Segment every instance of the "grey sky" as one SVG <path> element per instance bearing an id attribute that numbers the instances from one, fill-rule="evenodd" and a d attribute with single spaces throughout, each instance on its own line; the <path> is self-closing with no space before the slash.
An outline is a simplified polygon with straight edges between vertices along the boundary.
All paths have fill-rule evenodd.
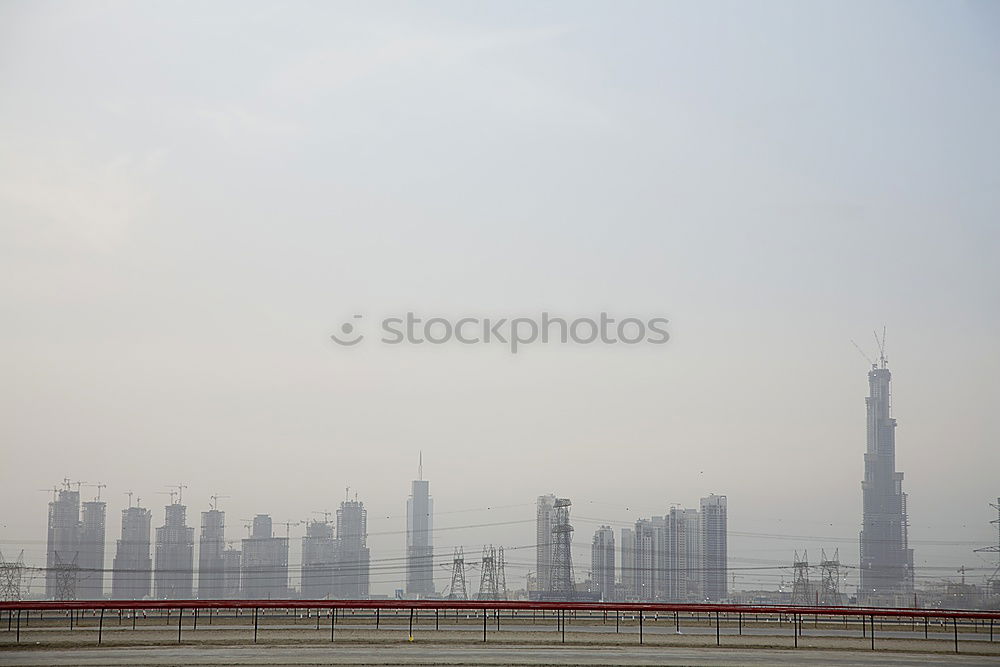
<path id="1" fill-rule="evenodd" d="M 589 540 L 598 522 L 630 522 L 714 492 L 729 495 L 732 566 L 790 561 L 792 549 L 840 547 L 844 561 L 857 562 L 867 365 L 849 339 L 873 350 L 872 327 L 887 325 L 900 469 L 905 472 L 917 566 L 983 565 L 970 548 L 993 541 L 986 502 L 997 497 L 1000 243 L 1000 8 L 991 2 L 686 3 L 0 3 L 0 516 L 0 549 L 23 547 L 34 562 L 44 559 L 46 487 L 65 476 L 109 484 L 109 541 L 116 538 L 125 489 L 136 489 L 161 524 L 164 485 L 184 481 L 192 525 L 213 492 L 224 493 L 231 540 L 243 535 L 238 519 L 267 511 L 280 521 L 335 507 L 349 485 L 369 507 L 374 559 L 402 555 L 406 495 L 422 448 L 439 527 L 524 520 L 521 524 L 439 533 L 436 547 L 531 544 L 534 496 L 551 491 L 573 498 L 579 571 L 589 563 Z M 671 343 L 649 348 L 531 347 L 515 357 L 490 347 L 335 347 L 326 336 L 353 314 L 532 315 L 546 309 L 560 315 L 663 315 L 670 318 Z M 388 593 L 403 579 L 373 574 L 373 590 Z M 767 574 L 747 573 L 744 582 L 775 583 Z"/>

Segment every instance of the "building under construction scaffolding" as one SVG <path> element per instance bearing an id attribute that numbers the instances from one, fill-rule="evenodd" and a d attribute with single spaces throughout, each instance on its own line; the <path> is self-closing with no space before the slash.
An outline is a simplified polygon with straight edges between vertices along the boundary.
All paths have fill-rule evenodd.
<path id="1" fill-rule="evenodd" d="M 48 505 L 48 521 L 45 590 L 46 598 L 60 600 L 70 600 L 78 598 L 79 555 L 82 525 L 80 521 L 80 490 L 71 490 L 67 481 L 66 488 L 58 490 L 55 497 Z"/>
<path id="2" fill-rule="evenodd" d="M 122 510 L 121 537 L 118 541 L 112 569 L 112 598 L 118 600 L 140 600 L 150 596 L 153 564 L 150 554 L 151 538 L 151 513 L 148 509 L 137 506 L 131 506 Z"/>
<path id="3" fill-rule="evenodd" d="M 327 521 L 314 520 L 307 523 L 305 535 L 302 540 L 301 597 L 307 599 L 324 599 L 333 596 L 334 571 L 336 560 L 336 543 L 334 537 L 334 527 Z"/>
<path id="4" fill-rule="evenodd" d="M 334 597 L 341 599 L 367 599 L 369 595 L 369 572 L 370 554 L 367 545 L 367 513 L 362 502 L 355 500 L 343 500 L 336 514 L 337 520 L 336 536 L 337 558 L 334 579 Z"/>
<path id="5" fill-rule="evenodd" d="M 903 473 L 895 471 L 895 437 L 896 421 L 891 415 L 891 376 L 883 350 L 878 364 L 873 364 L 868 374 L 869 395 L 866 399 L 867 417 L 867 445 L 864 457 L 863 504 L 863 518 L 860 536 L 860 571 L 859 602 L 864 604 L 897 606 L 908 603 L 913 590 L 913 551 L 908 546 L 908 521 L 905 494 L 902 490 Z"/>
<path id="6" fill-rule="evenodd" d="M 177 501 L 165 507 L 165 521 L 163 526 L 156 528 L 154 564 L 154 596 L 158 599 L 193 599 L 194 565 L 194 528 L 186 525 L 186 507 Z"/>
<path id="7" fill-rule="evenodd" d="M 253 519 L 251 536 L 242 540 L 241 580 L 243 597 L 250 599 L 280 599 L 290 597 L 288 582 L 288 538 L 274 537 L 271 516 L 264 514 L 257 514 Z"/>
<path id="8" fill-rule="evenodd" d="M 202 599 L 218 599 L 224 597 L 223 583 L 224 577 L 224 564 L 222 555 L 225 548 L 225 513 L 219 509 L 214 508 L 201 513 L 201 526 L 199 538 L 198 577 L 198 597 Z"/>

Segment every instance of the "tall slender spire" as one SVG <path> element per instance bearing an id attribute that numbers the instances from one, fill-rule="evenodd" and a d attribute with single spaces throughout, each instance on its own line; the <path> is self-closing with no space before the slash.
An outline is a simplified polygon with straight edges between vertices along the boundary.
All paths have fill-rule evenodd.
<path id="1" fill-rule="evenodd" d="M 422 449 L 419 453 L 418 466 L 418 478 L 421 482 L 423 480 L 422 459 Z"/>

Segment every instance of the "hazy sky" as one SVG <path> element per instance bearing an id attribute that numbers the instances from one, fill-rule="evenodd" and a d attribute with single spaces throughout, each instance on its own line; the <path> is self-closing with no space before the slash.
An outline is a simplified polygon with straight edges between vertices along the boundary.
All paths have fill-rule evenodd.
<path id="1" fill-rule="evenodd" d="M 64 477 L 107 484 L 109 563 L 127 489 L 134 489 L 162 524 L 165 485 L 184 482 L 191 525 L 217 491 L 234 541 L 245 534 L 239 520 L 266 511 L 277 521 L 304 519 L 336 506 L 349 486 L 368 507 L 373 560 L 402 556 L 405 502 L 421 449 L 440 528 L 499 523 L 436 534 L 436 551 L 534 544 L 534 497 L 548 491 L 573 498 L 577 578 L 589 568 L 591 535 L 601 522 L 619 527 L 714 492 L 729 495 L 730 565 L 738 568 L 790 563 L 793 549 L 840 548 L 845 563 L 858 560 L 868 366 L 850 339 L 874 354 L 873 328 L 887 326 L 900 469 L 905 473 L 917 566 L 922 581 L 986 563 L 971 548 L 996 542 L 987 503 L 1000 495 L 1000 351 L 1000 5 L 991 2 L 473 3 L 5 3 L 0 6 L 0 548 L 43 563 L 47 488 Z M 494 346 L 335 346 L 327 336 L 356 312 L 374 318 L 411 310 L 430 316 L 632 315 L 669 317 L 672 340 L 664 346 L 532 346 L 515 356 Z M 509 550 L 508 581 L 521 586 L 535 553 Z M 386 567 L 372 573 L 376 593 L 402 586 L 402 573 Z M 777 585 L 780 572 L 745 570 L 737 585 Z"/>

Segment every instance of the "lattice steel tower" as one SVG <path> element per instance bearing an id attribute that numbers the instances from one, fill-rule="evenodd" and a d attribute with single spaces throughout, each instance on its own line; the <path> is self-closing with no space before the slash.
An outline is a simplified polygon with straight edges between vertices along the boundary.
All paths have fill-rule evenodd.
<path id="1" fill-rule="evenodd" d="M 448 599 L 468 600 L 468 596 L 465 569 L 464 551 L 462 547 L 456 547 L 453 558 L 451 583 L 449 589 Z"/>
<path id="2" fill-rule="evenodd" d="M 550 598 L 571 600 L 575 592 L 571 551 L 573 528 L 569 521 L 569 509 L 572 502 L 566 498 L 558 498 L 554 503 L 555 519 L 552 531 L 553 555 L 552 553 L 550 580 Z"/>

